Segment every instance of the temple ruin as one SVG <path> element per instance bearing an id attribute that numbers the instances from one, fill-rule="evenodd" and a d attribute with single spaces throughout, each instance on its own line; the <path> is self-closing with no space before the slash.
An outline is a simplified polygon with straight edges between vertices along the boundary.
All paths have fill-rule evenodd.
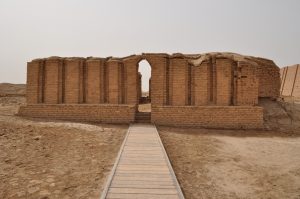
<path id="1" fill-rule="evenodd" d="M 103 58 L 87 57 L 89 58 L 73 57 L 68 58 L 54 57 L 33 60 L 27 64 L 27 105 L 20 107 L 19 115 L 34 117 L 110 123 L 130 123 L 135 122 L 141 95 L 141 77 L 138 71 L 138 65 L 141 60 L 146 60 L 151 66 L 150 96 L 151 100 L 151 123 L 162 125 L 193 126 L 198 126 L 214 128 L 260 128 L 263 124 L 263 108 L 258 106 L 258 101 L 260 97 L 277 98 L 280 92 L 280 75 L 279 68 L 270 60 L 231 53 L 213 53 L 189 55 L 177 53 L 172 55 L 160 53 L 142 53 L 144 54 L 118 58 L 113 57 Z"/>
<path id="2" fill-rule="evenodd" d="M 280 73 L 282 81 L 281 83 L 280 94 L 284 97 L 292 97 L 299 101 L 300 99 L 300 69 L 299 71 L 300 66 L 298 63 L 297 65 L 289 66 L 288 66 L 281 68 Z"/>

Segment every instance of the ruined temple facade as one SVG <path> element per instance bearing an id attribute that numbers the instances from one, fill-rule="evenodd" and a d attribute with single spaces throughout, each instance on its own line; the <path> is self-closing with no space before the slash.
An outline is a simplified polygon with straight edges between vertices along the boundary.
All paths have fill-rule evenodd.
<path id="1" fill-rule="evenodd" d="M 27 66 L 27 105 L 20 108 L 19 114 L 25 116 L 111 123 L 130 123 L 135 121 L 141 90 L 140 74 L 138 72 L 138 65 L 141 60 L 147 60 L 151 66 L 151 123 L 164 125 L 197 126 L 220 128 L 261 128 L 263 123 L 263 108 L 257 106 L 259 97 L 277 98 L 280 90 L 280 77 L 279 68 L 270 60 L 231 53 L 214 53 L 187 55 L 177 53 L 172 55 L 151 53 L 144 53 L 121 58 L 96 58 L 92 57 L 84 58 L 75 57 L 69 58 L 53 57 L 32 60 Z"/>

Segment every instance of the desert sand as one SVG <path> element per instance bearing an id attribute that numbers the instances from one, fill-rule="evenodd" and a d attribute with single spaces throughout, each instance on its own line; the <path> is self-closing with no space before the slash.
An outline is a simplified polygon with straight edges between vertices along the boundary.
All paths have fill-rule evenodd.
<path id="1" fill-rule="evenodd" d="M 159 132 L 185 196 L 190 199 L 239 199 L 243 198 L 252 199 L 265 198 L 276 199 L 300 199 L 300 134 L 294 133 L 285 133 L 270 131 L 219 130 L 174 128 L 160 127 Z"/>
<path id="2" fill-rule="evenodd" d="M 97 125 L 45 120 L 33 120 L 12 116 L 16 112 L 19 105 L 25 102 L 24 97 L 1 97 L 0 102 L 0 197 L 4 199 L 9 198 L 13 199 L 24 198 L 32 199 L 41 198 L 45 199 L 50 198 L 68 199 L 69 198 L 99 198 L 102 190 L 102 187 L 113 165 L 119 149 L 125 135 L 127 125 L 120 125 L 116 126 L 108 125 Z"/>

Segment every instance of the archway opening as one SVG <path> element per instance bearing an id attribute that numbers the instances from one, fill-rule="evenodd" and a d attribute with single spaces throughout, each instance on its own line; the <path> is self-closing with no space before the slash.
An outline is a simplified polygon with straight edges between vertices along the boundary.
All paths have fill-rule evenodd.
<path id="1" fill-rule="evenodd" d="M 139 103 L 138 110 L 140 112 L 151 112 L 151 67 L 148 61 L 146 60 L 141 60 L 138 65 L 138 99 Z"/>

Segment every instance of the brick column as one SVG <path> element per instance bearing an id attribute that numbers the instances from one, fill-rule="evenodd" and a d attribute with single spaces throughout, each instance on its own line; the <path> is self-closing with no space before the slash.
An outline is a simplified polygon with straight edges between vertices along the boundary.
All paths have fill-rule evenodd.
<path id="1" fill-rule="evenodd" d="M 60 103 L 61 99 L 59 98 L 61 97 L 60 92 L 60 73 L 62 65 L 62 59 L 57 57 L 52 57 L 47 59 L 46 60 L 45 64 L 45 68 L 44 75 L 45 73 L 44 97 L 44 103 L 49 104 L 56 104 Z"/>
<path id="2" fill-rule="evenodd" d="M 67 58 L 65 61 L 65 95 L 64 93 L 65 99 L 65 103 L 68 104 L 74 104 L 83 103 L 84 97 L 84 87 L 85 85 L 83 79 L 84 81 L 84 59 L 82 58 Z"/>
<path id="3" fill-rule="evenodd" d="M 168 63 L 168 55 L 164 54 L 143 54 L 144 56 L 150 64 L 152 69 L 151 80 L 151 102 L 152 106 L 156 106 L 165 105 L 169 103 L 168 100 L 168 86 L 167 81 L 168 83 L 167 72 L 168 74 L 167 68 L 169 64 Z"/>
<path id="4" fill-rule="evenodd" d="M 40 103 L 42 102 L 42 98 L 41 96 L 43 92 L 42 83 L 42 78 L 44 78 L 43 65 L 43 60 L 33 60 L 32 62 L 28 62 L 27 65 L 27 77 L 26 92 L 27 104 L 35 104 Z"/>
<path id="5" fill-rule="evenodd" d="M 210 83 L 209 79 L 210 75 L 210 64 L 207 62 L 203 62 L 200 66 L 194 67 L 194 82 L 195 86 L 194 91 L 195 105 L 198 106 L 207 105 L 210 100 Z"/>
<path id="6" fill-rule="evenodd" d="M 108 102 L 111 104 L 120 104 L 121 102 L 122 97 L 121 94 L 123 93 L 121 89 L 122 89 L 121 82 L 120 84 L 121 78 L 121 71 L 122 61 L 114 59 L 111 59 L 107 61 L 108 82 Z"/>
<path id="7" fill-rule="evenodd" d="M 139 103 L 138 100 L 138 62 L 143 58 L 140 56 L 133 56 L 123 59 L 124 67 L 126 82 L 125 88 L 126 104 L 133 104 L 137 105 Z"/>
<path id="8" fill-rule="evenodd" d="M 242 62 L 238 62 L 237 70 L 238 69 L 236 88 L 237 90 L 236 104 L 239 105 L 251 105 L 249 106 L 256 105 L 258 102 L 258 84 L 259 84 L 257 75 L 256 74 L 256 70 L 255 66 L 249 65 L 248 63 Z"/>
<path id="9" fill-rule="evenodd" d="M 216 105 L 222 106 L 226 106 L 231 104 L 232 94 L 232 68 L 233 64 L 232 60 L 226 59 L 216 59 L 216 79 L 217 77 L 216 83 L 217 81 L 216 90 L 217 90 L 216 95 L 217 93 L 216 100 Z"/>
<path id="10" fill-rule="evenodd" d="M 171 58 L 170 61 L 170 77 L 168 78 L 172 79 L 172 82 L 170 82 L 170 90 L 172 94 L 170 96 L 170 102 L 172 102 L 168 105 L 180 106 L 184 106 L 188 104 L 188 65 L 186 60 L 181 58 Z"/>
<path id="11" fill-rule="evenodd" d="M 97 58 L 91 58 L 93 59 L 89 59 L 86 61 L 87 73 L 86 77 L 87 75 L 86 99 L 86 103 L 93 104 L 105 103 L 104 102 L 104 88 L 105 80 L 103 72 L 105 59 Z"/>

